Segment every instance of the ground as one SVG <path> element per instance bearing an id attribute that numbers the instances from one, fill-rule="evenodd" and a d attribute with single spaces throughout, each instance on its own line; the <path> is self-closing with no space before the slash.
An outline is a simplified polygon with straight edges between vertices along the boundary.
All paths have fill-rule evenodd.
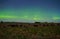
<path id="1" fill-rule="evenodd" d="M 41 27 L 0 27 L 0 39 L 59 39 L 60 37 L 60 26 L 45 26 Z"/>

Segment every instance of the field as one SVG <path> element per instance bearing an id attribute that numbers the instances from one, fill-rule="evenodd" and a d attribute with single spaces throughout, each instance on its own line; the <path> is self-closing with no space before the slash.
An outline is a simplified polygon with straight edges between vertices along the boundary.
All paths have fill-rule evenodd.
<path id="1" fill-rule="evenodd" d="M 59 39 L 60 37 L 60 26 L 46 26 L 42 27 L 0 27 L 0 39 Z"/>

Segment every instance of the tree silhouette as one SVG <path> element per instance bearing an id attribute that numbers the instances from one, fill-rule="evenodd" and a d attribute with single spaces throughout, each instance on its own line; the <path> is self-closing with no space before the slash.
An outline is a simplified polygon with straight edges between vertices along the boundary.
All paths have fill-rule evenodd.
<path id="1" fill-rule="evenodd" d="M 0 21 L 0 23 L 3 23 L 3 21 Z"/>

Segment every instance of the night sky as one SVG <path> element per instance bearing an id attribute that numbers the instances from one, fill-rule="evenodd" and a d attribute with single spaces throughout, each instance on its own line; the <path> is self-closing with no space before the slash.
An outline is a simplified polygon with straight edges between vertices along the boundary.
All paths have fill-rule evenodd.
<path id="1" fill-rule="evenodd" d="M 58 0 L 0 0 L 0 21 L 4 21 L 17 22 L 37 22 L 35 21 L 40 22 L 60 22 L 60 1 Z"/>

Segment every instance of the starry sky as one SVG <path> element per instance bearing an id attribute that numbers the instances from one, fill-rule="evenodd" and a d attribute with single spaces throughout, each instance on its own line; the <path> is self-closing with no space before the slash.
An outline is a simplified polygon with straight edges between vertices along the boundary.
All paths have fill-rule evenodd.
<path id="1" fill-rule="evenodd" d="M 0 21 L 6 21 L 13 22 L 11 21 L 16 22 L 37 22 L 35 21 L 40 22 L 60 22 L 60 0 L 0 0 Z"/>

